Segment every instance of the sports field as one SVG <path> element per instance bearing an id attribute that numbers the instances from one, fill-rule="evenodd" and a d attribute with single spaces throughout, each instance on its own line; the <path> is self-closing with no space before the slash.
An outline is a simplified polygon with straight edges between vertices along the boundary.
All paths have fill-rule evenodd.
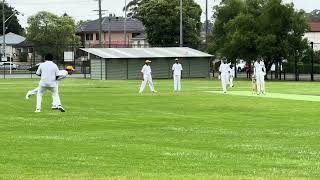
<path id="1" fill-rule="evenodd" d="M 68 79 L 61 83 L 60 88 L 61 99 L 67 112 L 63 113 L 51 110 L 50 94 L 44 95 L 42 113 L 35 114 L 35 97 L 25 101 L 25 92 L 37 86 L 37 80 L 0 80 L 0 179 L 320 179 L 320 83 L 297 82 L 267 82 L 267 94 L 264 98 L 250 95 L 251 82 L 247 81 L 236 82 L 236 86 L 228 95 L 220 94 L 220 82 L 211 80 L 183 80 L 183 93 L 172 93 L 172 80 L 155 80 L 155 86 L 159 93 L 151 94 L 147 88 L 143 96 L 137 93 L 141 81 L 103 81 Z"/>

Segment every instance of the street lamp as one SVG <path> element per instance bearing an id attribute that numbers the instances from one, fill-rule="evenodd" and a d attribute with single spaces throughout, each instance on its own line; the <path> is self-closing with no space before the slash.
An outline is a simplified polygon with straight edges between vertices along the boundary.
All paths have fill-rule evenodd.
<path id="1" fill-rule="evenodd" d="M 2 29 L 3 27 L 3 52 L 2 61 L 6 61 L 5 56 L 6 58 L 6 52 L 5 54 L 6 49 L 5 46 L 6 48 L 5 38 L 5 34 L 7 27 L 5 25 L 6 22 L 12 17 L 17 14 L 17 11 L 13 11 L 13 15 L 12 13 L 6 20 L 5 18 L 4 5 L 4 1 L 6 0 L 3 0 L 2 8 L 2 12 L 3 20 L 2 18 L 3 25 Z"/>

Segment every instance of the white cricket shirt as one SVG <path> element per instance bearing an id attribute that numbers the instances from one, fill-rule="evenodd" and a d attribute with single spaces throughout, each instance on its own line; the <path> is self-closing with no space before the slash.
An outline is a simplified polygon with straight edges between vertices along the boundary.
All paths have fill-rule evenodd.
<path id="1" fill-rule="evenodd" d="M 228 64 L 221 63 L 220 67 L 219 68 L 219 72 L 220 70 L 221 74 L 229 74 L 230 70 L 230 68 Z"/>
<path id="2" fill-rule="evenodd" d="M 39 86 L 46 87 L 55 87 L 57 86 L 56 77 L 58 76 L 59 72 L 59 70 L 56 64 L 51 61 L 47 61 L 45 62 L 40 64 L 36 73 L 37 75 L 41 75 L 41 79 L 39 83 Z"/>
<path id="3" fill-rule="evenodd" d="M 148 65 L 144 65 L 141 71 L 142 72 L 144 76 L 150 76 L 151 74 L 151 67 Z"/>
<path id="4" fill-rule="evenodd" d="M 260 63 L 256 61 L 254 64 L 255 74 L 264 74 L 266 69 L 265 68 L 264 62 L 260 61 Z"/>
<path id="5" fill-rule="evenodd" d="M 179 63 L 177 64 L 176 62 L 175 65 L 174 63 L 172 67 L 173 73 L 173 75 L 177 76 L 181 76 L 181 72 L 183 69 L 181 64 Z"/>

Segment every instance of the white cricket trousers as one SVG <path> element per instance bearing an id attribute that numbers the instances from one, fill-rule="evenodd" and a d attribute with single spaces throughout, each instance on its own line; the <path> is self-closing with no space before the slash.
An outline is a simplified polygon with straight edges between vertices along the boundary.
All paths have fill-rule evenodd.
<path id="1" fill-rule="evenodd" d="M 234 77 L 232 76 L 230 76 L 230 80 L 229 84 L 230 82 L 230 87 L 233 87 L 233 81 Z"/>
<path id="2" fill-rule="evenodd" d="M 229 83 L 229 75 L 227 73 L 223 73 L 220 75 L 222 87 L 224 93 L 227 92 L 227 86 Z"/>
<path id="3" fill-rule="evenodd" d="M 144 76 L 144 79 L 141 84 L 140 88 L 139 93 L 142 93 L 144 90 L 147 83 L 148 83 L 151 91 L 154 92 L 155 90 L 154 91 L 154 86 L 152 81 L 152 77 L 151 75 L 149 76 Z"/>
<path id="4" fill-rule="evenodd" d="M 181 75 L 174 75 L 174 91 L 181 91 Z"/>
<path id="5" fill-rule="evenodd" d="M 256 74 L 256 78 L 257 90 L 257 94 L 265 93 L 265 77 L 264 73 L 258 73 L 260 74 Z"/>
<path id="6" fill-rule="evenodd" d="M 52 95 L 52 103 L 53 101 L 52 105 L 59 106 L 57 105 L 61 105 L 61 103 L 58 90 L 58 86 L 54 87 L 43 87 L 41 86 L 37 88 L 38 89 L 37 96 L 37 102 L 36 109 L 41 110 L 42 98 L 42 97 L 46 90 L 47 90 L 51 91 Z M 34 90 L 33 91 L 37 90 L 36 89 Z"/>

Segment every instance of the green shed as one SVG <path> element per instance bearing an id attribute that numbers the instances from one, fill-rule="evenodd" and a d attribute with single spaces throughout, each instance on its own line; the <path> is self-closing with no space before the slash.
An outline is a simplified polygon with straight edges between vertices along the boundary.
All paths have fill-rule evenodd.
<path id="1" fill-rule="evenodd" d="M 151 67 L 152 71 L 152 77 L 155 79 L 165 79 L 172 78 L 172 73 L 171 68 L 175 61 L 174 58 L 179 58 L 183 68 L 182 78 L 205 78 L 210 76 L 210 63 L 213 56 L 209 54 L 193 49 L 185 47 L 168 47 L 166 48 L 83 48 L 82 50 L 88 53 L 88 55 L 91 65 L 91 79 L 108 80 L 115 80 L 138 79 L 141 77 L 140 72 L 145 60 L 148 59 L 152 61 Z"/>

